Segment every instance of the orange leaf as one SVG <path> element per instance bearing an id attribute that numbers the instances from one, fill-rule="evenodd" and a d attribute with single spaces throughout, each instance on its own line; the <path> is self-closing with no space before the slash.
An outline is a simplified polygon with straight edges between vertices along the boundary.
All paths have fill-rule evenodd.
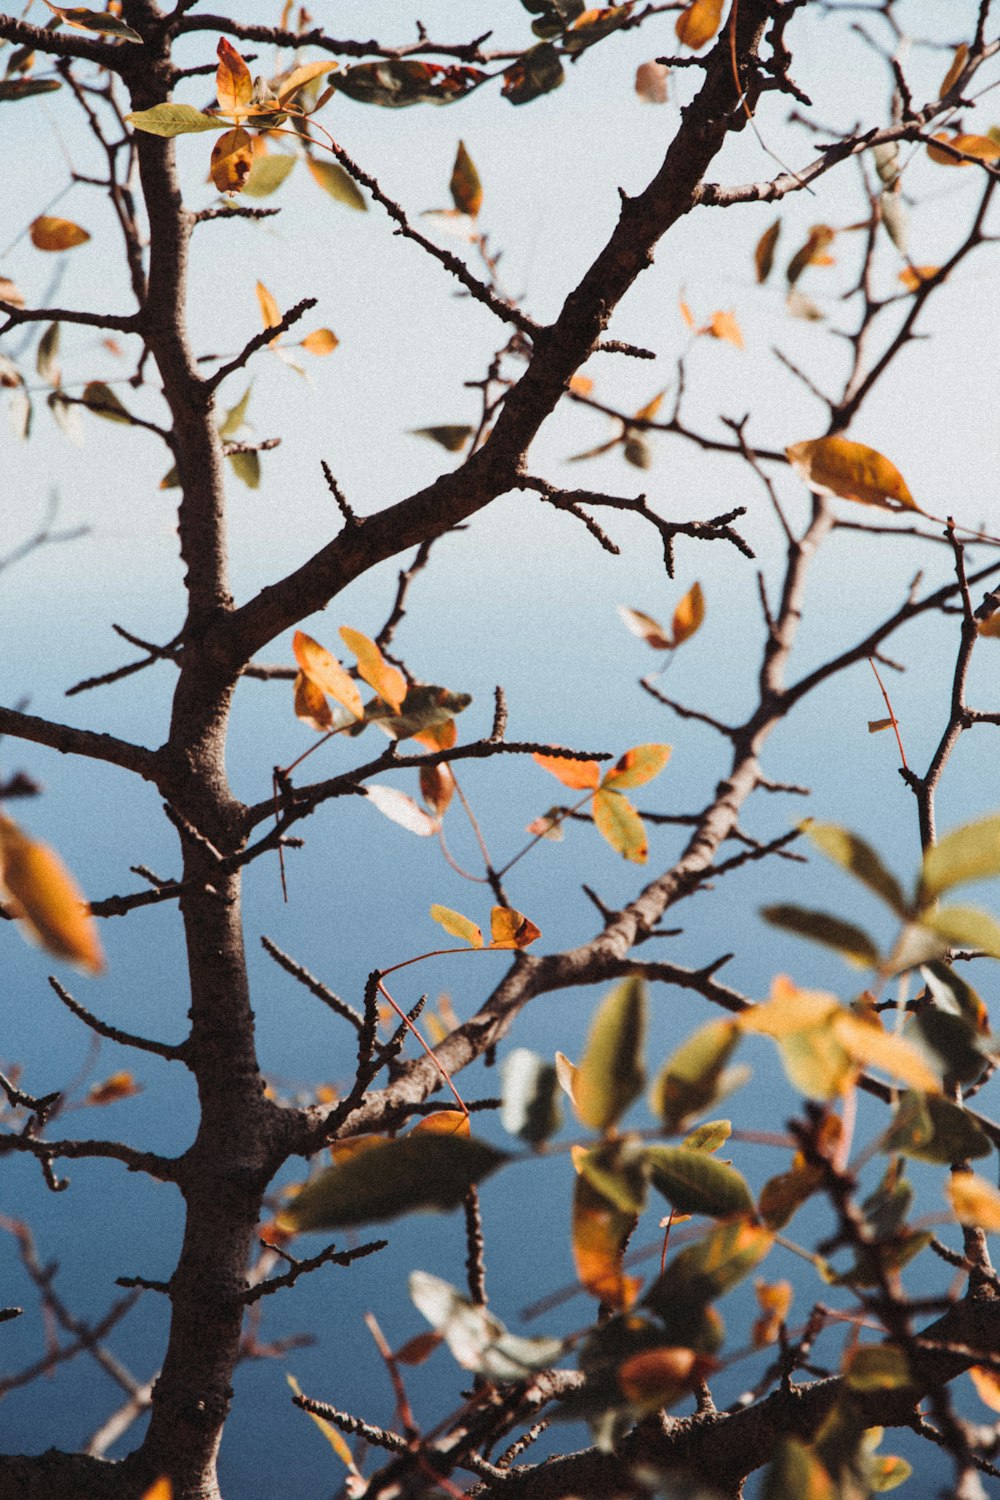
<path id="1" fill-rule="evenodd" d="M 537 751 L 533 756 L 535 762 L 555 776 L 563 785 L 576 790 L 596 790 L 600 783 L 600 769 L 597 761 L 576 759 L 568 757 L 546 755 Z"/>
<path id="2" fill-rule="evenodd" d="M 483 938 L 481 929 L 469 919 L 454 910 L 434 903 L 430 908 L 430 914 L 433 920 L 439 923 L 447 933 L 466 942 L 473 948 L 478 949 L 483 947 Z"/>
<path id="3" fill-rule="evenodd" d="M 916 292 L 923 283 L 932 279 L 939 273 L 940 267 L 936 265 L 923 265 L 921 266 L 908 266 L 899 272 L 898 278 L 907 292 Z"/>
<path id="4" fill-rule="evenodd" d="M 55 252 L 75 247 L 88 241 L 91 237 L 88 231 L 71 221 L 61 218 L 42 215 L 31 223 L 29 231 L 32 244 L 39 250 Z"/>
<path id="5" fill-rule="evenodd" d="M 262 282 L 256 281 L 255 290 L 261 313 L 265 330 L 279 325 L 281 321 L 281 314 L 276 300 Z"/>
<path id="6" fill-rule="evenodd" d="M 744 342 L 741 330 L 732 311 L 716 311 L 712 315 L 704 331 L 711 337 L 732 343 L 737 349 L 744 349 Z"/>
<path id="7" fill-rule="evenodd" d="M 170 1479 L 164 1476 L 158 1479 L 142 1496 L 140 1500 L 172 1500 L 173 1494 L 173 1488 Z"/>
<path id="8" fill-rule="evenodd" d="M 0 301 L 3 301 L 16 308 L 23 308 L 25 304 L 24 296 L 14 282 L 0 275 Z"/>
<path id="9" fill-rule="evenodd" d="M 136 1083 L 131 1073 L 127 1071 L 120 1071 L 111 1075 L 105 1080 L 91 1086 L 86 1097 L 86 1103 L 90 1105 L 106 1105 L 141 1092 L 141 1085 Z"/>
<path id="10" fill-rule="evenodd" d="M 593 801 L 593 815 L 595 826 L 608 843 L 625 859 L 638 863 L 646 863 L 648 856 L 648 840 L 640 817 L 629 801 L 618 791 L 600 789 L 595 793 Z"/>
<path id="11" fill-rule="evenodd" d="M 463 141 L 460 140 L 450 180 L 450 189 L 455 207 L 459 212 L 475 220 L 481 208 L 483 197 L 483 188 L 477 169 Z"/>
<path id="12" fill-rule="evenodd" d="M 314 356 L 321 357 L 331 354 L 338 346 L 339 340 L 330 328 L 320 328 L 307 335 L 301 342 L 301 347 Z"/>
<path id="13" fill-rule="evenodd" d="M 254 155 L 252 139 L 248 133 L 239 126 L 223 133 L 217 140 L 211 154 L 210 170 L 213 183 L 221 193 L 236 194 L 242 189 L 252 169 Z"/>
<path id="14" fill-rule="evenodd" d="M 720 28 L 722 13 L 722 0 L 694 0 L 678 17 L 675 27 L 676 34 L 680 42 L 693 50 L 698 50 L 714 37 Z"/>
<path id="15" fill-rule="evenodd" d="M 301 671 L 315 686 L 344 706 L 357 720 L 364 717 L 364 709 L 361 697 L 356 685 L 337 660 L 315 640 L 301 631 L 296 631 L 293 640 L 293 651 Z"/>
<path id="16" fill-rule="evenodd" d="M 221 37 L 217 47 L 218 65 L 216 75 L 217 96 L 219 109 L 223 114 L 237 117 L 248 112 L 253 96 L 253 81 L 249 68 L 240 55 L 227 39 Z"/>
<path id="17" fill-rule="evenodd" d="M 919 510 L 901 474 L 891 462 L 875 449 L 840 437 L 825 437 L 789 446 L 785 450 L 789 463 L 807 486 L 820 495 L 832 495 L 893 510 Z"/>
<path id="18" fill-rule="evenodd" d="M 602 1302 L 620 1311 L 627 1311 L 635 1301 L 641 1282 L 623 1274 L 622 1263 L 624 1247 L 635 1223 L 634 1216 L 623 1212 L 598 1193 L 585 1176 L 577 1175 L 574 1186 L 573 1213 L 573 1254 L 580 1283 Z"/>
<path id="19" fill-rule="evenodd" d="M 338 1456 L 353 1473 L 357 1473 L 351 1451 L 343 1436 L 331 1422 L 315 1413 L 307 1411 L 308 1415 L 325 1437 Z M 301 1397 L 302 1391 L 292 1374 L 287 1374 L 286 1379 L 294 1394 Z"/>
<path id="20" fill-rule="evenodd" d="M 693 313 L 687 302 L 681 297 L 678 304 L 681 315 L 688 328 L 694 331 L 696 325 Z"/>
<path id="21" fill-rule="evenodd" d="M 781 231 L 781 222 L 779 218 L 773 222 L 761 237 L 755 248 L 754 255 L 755 270 L 757 281 L 762 284 L 767 280 L 773 265 L 776 244 Z"/>
<path id="22" fill-rule="evenodd" d="M 383 701 L 396 711 L 400 709 L 407 692 L 407 682 L 402 672 L 387 663 L 376 643 L 361 633 L 348 627 L 342 627 L 339 633 L 345 644 L 356 655 L 359 674 L 374 690 Z"/>
<path id="23" fill-rule="evenodd" d="M 498 906 L 493 906 L 491 913 L 491 947 L 506 949 L 523 949 L 535 941 L 541 936 L 540 930 L 534 923 L 513 908 Z"/>
<path id="24" fill-rule="evenodd" d="M 628 750 L 604 776 L 602 786 L 618 790 L 643 785 L 656 777 L 665 768 L 671 753 L 671 746 L 653 743 L 641 745 Z"/>
<path id="25" fill-rule="evenodd" d="M 675 609 L 672 620 L 673 644 L 675 648 L 682 644 L 697 632 L 704 620 L 705 610 L 703 593 L 699 582 L 695 582 L 679 602 Z"/>
<path id="26" fill-rule="evenodd" d="M 298 718 L 319 732 L 329 731 L 334 725 L 333 713 L 322 690 L 300 670 L 296 676 L 294 686 L 294 712 Z"/>
<path id="27" fill-rule="evenodd" d="M 617 1378 L 622 1391 L 635 1406 L 651 1412 L 672 1404 L 702 1381 L 705 1376 L 718 1368 L 718 1362 L 710 1356 L 685 1347 L 667 1346 L 643 1351 L 630 1357 L 617 1369 Z"/>
<path id="28" fill-rule="evenodd" d="M 416 741 L 431 750 L 453 748 L 457 741 L 457 726 L 454 719 L 449 719 L 443 723 L 431 726 L 411 737 Z"/>
<path id="29" fill-rule="evenodd" d="M 456 1109 L 451 1109 L 434 1112 L 422 1118 L 409 1133 L 410 1135 L 425 1134 L 437 1134 L 467 1136 L 471 1135 L 470 1119 L 468 1115 Z"/>
<path id="30" fill-rule="evenodd" d="M 574 394 L 586 397 L 592 393 L 594 386 L 594 382 L 592 378 L 580 374 L 576 374 L 569 380 L 568 389 Z"/>
<path id="31" fill-rule="evenodd" d="M 819 263 L 827 247 L 834 239 L 836 231 L 828 225 L 819 224 L 811 227 L 806 240 L 790 261 L 786 273 L 788 284 L 793 286 L 809 264 Z"/>
<path id="32" fill-rule="evenodd" d="M 969 134 L 949 135 L 939 131 L 931 138 L 971 157 L 988 162 L 1000 159 L 1000 143 L 988 136 Z M 962 167 L 971 165 L 971 162 L 961 160 L 948 151 L 929 143 L 927 147 L 927 153 L 931 160 L 941 165 Z"/>
<path id="33" fill-rule="evenodd" d="M 661 650 L 671 650 L 675 642 L 666 634 L 661 624 L 646 613 L 619 604 L 618 611 L 628 630 L 644 641 L 654 649 Z"/>
<path id="34" fill-rule="evenodd" d="M 418 1366 L 424 1363 L 443 1341 L 443 1335 L 435 1330 L 429 1330 L 406 1341 L 393 1355 L 394 1362 L 408 1366 Z"/>
<path id="35" fill-rule="evenodd" d="M 12 820 L 0 815 L 0 879 L 28 932 L 49 953 L 66 959 L 93 975 L 103 972 L 105 964 L 94 921 L 75 882 L 55 852 L 46 845 L 30 839 Z"/>
<path id="36" fill-rule="evenodd" d="M 981 1401 L 995 1412 L 1000 1412 L 1000 1373 L 986 1367 L 973 1366 L 967 1371 Z"/>
<path id="37" fill-rule="evenodd" d="M 946 96 L 956 84 L 964 69 L 969 55 L 969 48 L 967 44 L 963 43 L 956 48 L 952 62 L 948 69 L 942 82 L 938 94 L 939 99 Z"/>
<path id="38" fill-rule="evenodd" d="M 988 617 L 980 621 L 977 628 L 980 635 L 989 638 L 1000 638 L 1000 611 L 997 611 Z"/>
<path id="39" fill-rule="evenodd" d="M 754 1348 L 758 1349 L 776 1342 L 782 1325 L 787 1319 L 793 1301 L 793 1288 L 789 1281 L 784 1280 L 771 1284 L 758 1278 L 754 1285 L 761 1315 L 753 1324 L 752 1341 Z"/>
<path id="40" fill-rule="evenodd" d="M 658 393 L 634 414 L 633 420 L 652 422 L 655 418 L 658 411 L 666 394 L 666 389 Z"/>

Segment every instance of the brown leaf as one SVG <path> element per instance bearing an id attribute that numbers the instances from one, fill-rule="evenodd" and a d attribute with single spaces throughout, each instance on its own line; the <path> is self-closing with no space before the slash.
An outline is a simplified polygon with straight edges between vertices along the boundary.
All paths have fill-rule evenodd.
<path id="1" fill-rule="evenodd" d="M 91 237 L 88 231 L 71 221 L 61 218 L 42 215 L 35 219 L 30 225 L 29 232 L 32 244 L 39 250 L 51 252 L 63 251 L 87 242 Z"/>
<path id="2" fill-rule="evenodd" d="M 90 1105 L 102 1105 L 109 1104 L 141 1092 L 141 1085 L 137 1084 L 132 1074 L 123 1070 L 113 1074 L 101 1082 L 91 1086 L 86 1097 L 86 1103 Z"/>
<path id="3" fill-rule="evenodd" d="M 666 103 L 668 99 L 668 89 L 669 67 L 653 59 L 639 65 L 635 78 L 635 91 L 640 99 L 647 103 L 660 104 Z"/>
<path id="4" fill-rule="evenodd" d="M 483 198 L 483 188 L 477 169 L 463 141 L 460 139 L 449 185 L 455 207 L 459 212 L 474 219 L 479 213 Z"/>

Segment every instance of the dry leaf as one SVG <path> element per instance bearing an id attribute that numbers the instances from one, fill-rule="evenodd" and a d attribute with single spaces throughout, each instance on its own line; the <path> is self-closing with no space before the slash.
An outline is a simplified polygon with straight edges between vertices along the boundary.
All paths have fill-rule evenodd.
<path id="1" fill-rule="evenodd" d="M 792 445 L 785 450 L 789 463 L 807 486 L 820 495 L 832 495 L 893 510 L 919 510 L 901 474 L 891 462 L 875 449 L 840 437 L 826 437 Z"/>
<path id="2" fill-rule="evenodd" d="M 0 814 L 0 880 L 25 928 L 47 952 L 75 964 L 85 972 L 96 975 L 103 972 L 105 963 L 94 920 L 76 883 L 56 853 L 46 845 L 30 838 L 11 820 Z"/>

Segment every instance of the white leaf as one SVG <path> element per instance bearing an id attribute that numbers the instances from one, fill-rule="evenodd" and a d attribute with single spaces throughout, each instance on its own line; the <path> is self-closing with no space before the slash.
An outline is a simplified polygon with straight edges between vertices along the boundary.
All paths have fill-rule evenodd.
<path id="1" fill-rule="evenodd" d="M 440 827 L 439 820 L 431 817 L 408 795 L 394 788 L 378 785 L 366 788 L 366 795 L 386 817 L 419 836 L 430 836 L 436 834 Z"/>

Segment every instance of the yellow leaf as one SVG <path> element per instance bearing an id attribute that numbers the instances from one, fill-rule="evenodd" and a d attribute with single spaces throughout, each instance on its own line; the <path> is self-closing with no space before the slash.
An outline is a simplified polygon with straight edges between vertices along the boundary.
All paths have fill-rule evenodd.
<path id="1" fill-rule="evenodd" d="M 277 82 L 276 89 L 278 101 L 283 106 L 287 105 L 300 89 L 317 78 L 338 69 L 338 62 L 312 62 L 293 69 L 287 76 Z"/>
<path id="2" fill-rule="evenodd" d="M 643 824 L 639 815 L 623 794 L 614 790 L 601 788 L 595 792 L 592 809 L 595 826 L 608 843 L 624 858 L 635 863 L 646 863 L 648 856 L 648 842 Z"/>
<path id="3" fill-rule="evenodd" d="M 939 273 L 940 267 L 936 265 L 922 265 L 920 266 L 908 266 L 899 272 L 898 278 L 907 292 L 916 292 L 923 283 L 932 279 Z"/>
<path id="4" fill-rule="evenodd" d="M 333 714 L 324 692 L 300 669 L 296 676 L 294 686 L 294 712 L 298 718 L 319 732 L 327 732 L 334 726 Z"/>
<path id="5" fill-rule="evenodd" d="M 62 251 L 83 244 L 91 238 L 90 233 L 74 222 L 61 218 L 42 215 L 36 218 L 31 224 L 29 230 L 31 242 L 37 249 L 52 252 Z"/>
<path id="6" fill-rule="evenodd" d="M 322 1433 L 339 1457 L 352 1472 L 357 1472 L 350 1448 L 341 1434 L 328 1420 L 310 1411 L 306 1413 Z M 286 1379 L 294 1394 L 301 1397 L 303 1392 L 293 1375 L 287 1374 Z M 169 1494 L 162 1500 L 170 1500 Z"/>
<path id="7" fill-rule="evenodd" d="M 1000 1231 L 1000 1192 L 990 1183 L 971 1172 L 959 1172 L 952 1175 L 946 1185 L 946 1191 L 956 1218 L 963 1225 L 980 1228 L 989 1232 Z"/>
<path id="8" fill-rule="evenodd" d="M 281 314 L 276 299 L 261 281 L 257 281 L 255 287 L 256 295 L 260 309 L 264 328 L 268 329 L 279 325 L 281 321 Z"/>
<path id="9" fill-rule="evenodd" d="M 470 1120 L 468 1115 L 457 1109 L 449 1109 L 435 1112 L 426 1116 L 417 1123 L 409 1133 L 410 1135 L 427 1134 L 437 1134 L 471 1136 Z"/>
<path id="10" fill-rule="evenodd" d="M 932 136 L 932 141 L 938 141 L 968 156 L 984 161 L 990 162 L 1000 159 L 1000 144 L 990 136 L 967 134 L 949 135 L 939 131 Z M 941 165 L 962 167 L 971 165 L 971 162 L 961 160 L 948 151 L 944 151 L 930 142 L 927 147 L 927 153 L 931 160 Z"/>
<path id="11" fill-rule="evenodd" d="M 600 768 L 596 761 L 546 755 L 537 751 L 533 756 L 535 762 L 555 776 L 564 785 L 572 789 L 581 790 L 597 789 L 600 783 Z"/>
<path id="12" fill-rule="evenodd" d="M 679 602 L 674 611 L 672 622 L 673 644 L 675 648 L 683 643 L 697 632 L 703 622 L 705 614 L 704 598 L 700 583 L 696 581 Z"/>
<path id="13" fill-rule="evenodd" d="M 447 933 L 466 942 L 473 948 L 478 949 L 483 947 L 483 936 L 480 928 L 469 919 L 456 911 L 438 904 L 433 904 L 430 908 L 430 914 L 433 920 L 439 923 Z"/>
<path id="14" fill-rule="evenodd" d="M 997 610 L 987 618 L 980 621 L 977 628 L 980 635 L 989 638 L 1000 638 L 1000 610 Z"/>
<path id="15" fill-rule="evenodd" d="M 210 170 L 213 183 L 221 193 L 236 194 L 241 190 L 252 170 L 254 155 L 252 139 L 248 133 L 239 126 L 223 133 L 216 142 L 211 155 Z"/>
<path id="16" fill-rule="evenodd" d="M 964 70 L 969 54 L 968 44 L 962 43 L 956 48 L 952 62 L 947 71 L 939 89 L 938 97 L 943 98 L 949 93 L 956 83 Z"/>
<path id="17" fill-rule="evenodd" d="M 722 15 L 722 0 L 695 0 L 679 15 L 675 27 L 676 35 L 682 44 L 697 51 L 715 36 L 720 27 Z"/>
<path id="18" fill-rule="evenodd" d="M 891 462 L 875 449 L 840 437 L 825 437 L 795 444 L 785 449 L 789 463 L 805 484 L 818 494 L 831 495 L 892 510 L 921 510 L 913 499 L 901 474 Z"/>
<path id="19" fill-rule="evenodd" d="M 744 1031 L 757 1032 L 779 1039 L 795 1031 L 823 1026 L 840 1005 L 836 997 L 827 993 L 799 989 L 787 976 L 779 975 L 773 980 L 771 996 L 768 1001 L 756 1005 L 741 1014 L 737 1023 Z"/>
<path id="20" fill-rule="evenodd" d="M 592 393 L 594 386 L 594 382 L 592 378 L 584 375 L 576 374 L 570 380 L 568 384 L 568 388 L 573 394 L 586 397 Z"/>
<path id="21" fill-rule="evenodd" d="M 302 673 L 322 692 L 331 696 L 358 719 L 364 717 L 364 707 L 356 685 L 337 660 L 315 640 L 301 631 L 296 631 L 293 640 L 293 651 Z"/>
<path id="22" fill-rule="evenodd" d="M 938 1075 L 931 1069 L 915 1046 L 902 1036 L 886 1032 L 879 1022 L 862 1018 L 848 1011 L 842 1011 L 833 1020 L 833 1034 L 855 1062 L 865 1068 L 875 1067 L 912 1088 L 927 1093 L 941 1093 L 941 1084 Z"/>
<path id="23" fill-rule="evenodd" d="M 655 418 L 667 391 L 663 390 L 658 393 L 634 414 L 634 420 L 652 422 Z"/>
<path id="24" fill-rule="evenodd" d="M 982 1402 L 995 1412 L 1000 1412 L 1000 1373 L 987 1367 L 973 1366 L 968 1372 L 978 1395 Z"/>
<path id="25" fill-rule="evenodd" d="M 227 39 L 221 37 L 217 47 L 218 65 L 216 75 L 217 98 L 220 111 L 225 115 L 238 117 L 247 113 L 252 103 L 253 93 L 253 81 L 248 67 L 240 55 Z"/>
<path id="26" fill-rule="evenodd" d="M 359 674 L 373 689 L 383 701 L 396 711 L 400 710 L 407 693 L 407 681 L 402 672 L 387 663 L 376 643 L 360 632 L 343 626 L 339 633 L 345 644 L 356 655 Z"/>
<path id="27" fill-rule="evenodd" d="M 493 906 L 491 913 L 491 947 L 507 949 L 523 949 L 535 941 L 541 936 L 540 930 L 534 923 L 513 908 L 498 906 Z"/>
<path id="28" fill-rule="evenodd" d="M 90 1105 L 102 1105 L 109 1104 L 141 1092 L 141 1085 L 137 1084 L 131 1073 L 124 1070 L 111 1075 L 105 1080 L 91 1086 L 86 1097 L 86 1103 Z"/>
<path id="29" fill-rule="evenodd" d="M 741 330 L 732 311 L 717 311 L 711 315 L 709 323 L 703 331 L 710 336 L 720 340 L 729 342 L 739 349 L 744 349 L 744 342 Z"/>
<path id="30" fill-rule="evenodd" d="M 752 1342 L 755 1349 L 765 1347 L 777 1341 L 782 1324 L 786 1322 L 793 1298 L 792 1284 L 787 1279 L 771 1284 L 758 1277 L 755 1283 L 755 1291 L 761 1314 L 753 1325 Z"/>
<path id="31" fill-rule="evenodd" d="M 643 785 L 655 778 L 665 767 L 670 757 L 671 746 L 653 743 L 637 746 L 627 751 L 605 775 L 602 786 L 617 790 Z"/>
<path id="32" fill-rule="evenodd" d="M 96 975 L 103 972 L 105 964 L 94 921 L 74 880 L 55 852 L 45 844 L 32 840 L 11 820 L 0 814 L 0 879 L 27 931 L 49 953 L 68 960 L 86 972 Z"/>
<path id="33" fill-rule="evenodd" d="M 308 352 L 315 356 L 320 357 L 328 355 L 338 347 L 339 340 L 330 328 L 321 328 L 312 332 L 303 339 L 300 346 Z"/>

